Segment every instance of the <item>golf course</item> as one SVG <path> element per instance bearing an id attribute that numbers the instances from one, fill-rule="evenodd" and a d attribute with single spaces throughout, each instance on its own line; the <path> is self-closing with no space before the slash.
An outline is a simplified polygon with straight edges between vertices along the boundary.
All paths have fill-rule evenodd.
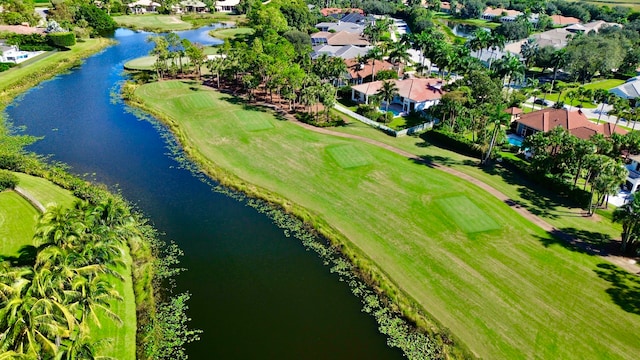
<path id="1" fill-rule="evenodd" d="M 489 359 L 538 358 L 578 359 L 594 358 L 629 359 L 640 353 L 640 308 L 634 295 L 640 288 L 639 281 L 600 258 L 569 249 L 487 192 L 457 177 L 365 142 L 322 134 L 309 130 L 235 97 L 190 82 L 163 81 L 140 86 L 135 93 L 135 101 L 167 123 L 189 155 L 209 174 L 224 184 L 276 203 L 310 223 L 320 232 L 343 246 L 343 250 L 363 272 L 375 278 L 388 295 L 398 304 L 416 303 L 429 320 L 421 325 L 429 328 L 448 329 L 455 339 L 476 356 Z M 533 204 L 543 210 L 545 204 Z"/>
<path id="2" fill-rule="evenodd" d="M 131 257 L 127 254 L 125 258 L 126 267 L 122 267 L 119 271 L 125 281 L 115 281 L 115 288 L 122 297 L 122 301 L 110 301 L 110 309 L 122 319 L 122 325 L 118 325 L 103 312 L 97 309 L 96 314 L 102 326 L 92 324 L 90 330 L 91 336 L 97 340 L 104 339 L 109 341 L 99 345 L 101 355 L 119 359 L 134 359 L 136 352 L 136 307 L 133 290 L 131 273 Z M 2 191 L 0 195 L 0 256 L 14 257 L 19 255 L 19 250 L 25 246 L 33 244 L 32 238 L 35 233 L 39 212 L 30 202 L 14 191 Z M 44 179 L 20 173 L 14 173 L 19 179 L 19 187 L 37 201 L 46 206 L 58 206 L 70 207 L 76 199 L 68 190 L 63 189 Z"/>

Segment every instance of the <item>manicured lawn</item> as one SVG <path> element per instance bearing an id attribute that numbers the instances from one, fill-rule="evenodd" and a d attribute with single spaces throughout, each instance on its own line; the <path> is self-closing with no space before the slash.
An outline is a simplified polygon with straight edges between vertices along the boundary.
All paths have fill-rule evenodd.
<path id="1" fill-rule="evenodd" d="M 608 80 L 597 81 L 584 85 L 585 88 L 594 90 L 599 89 L 609 90 L 614 87 L 618 86 L 624 83 L 625 81 L 626 80 L 614 79 L 606 79 Z"/>
<path id="2" fill-rule="evenodd" d="M 186 30 L 192 28 L 192 25 L 188 22 L 181 20 L 179 16 L 169 15 L 147 14 L 141 15 L 128 15 L 114 16 L 113 18 L 119 25 L 135 29 L 144 29 L 162 31 L 169 31 Z"/>
<path id="3" fill-rule="evenodd" d="M 31 245 L 36 223 L 39 213 L 29 202 L 13 191 L 4 191 L 0 193 L 0 255 L 11 256 L 17 256 L 19 249 L 26 245 Z"/>
<path id="4" fill-rule="evenodd" d="M 70 207 L 76 199 L 69 190 L 64 189 L 56 185 L 45 179 L 21 173 L 13 173 L 19 178 L 19 182 L 18 186 L 26 190 L 46 207 L 53 205 L 61 205 L 66 207 Z"/>
<path id="5" fill-rule="evenodd" d="M 245 27 L 237 27 L 235 28 L 223 28 L 215 30 L 209 32 L 209 35 L 222 40 L 227 39 L 239 37 L 244 37 L 252 35 L 255 32 L 253 28 Z"/>
<path id="6" fill-rule="evenodd" d="M 358 141 L 318 134 L 238 103 L 231 96 L 204 89 L 192 90 L 189 84 L 165 81 L 142 86 L 136 92 L 146 103 L 177 122 L 190 150 L 219 167 L 308 209 L 320 226 L 326 222 L 349 239 L 351 248 L 366 255 L 398 286 L 478 355 L 487 359 L 540 358 L 634 358 L 640 351 L 640 315 L 624 311 L 621 306 L 634 299 L 612 298 L 608 292 L 615 284 L 596 271 L 611 273 L 615 270 L 597 266 L 605 260 L 566 249 L 494 197 L 462 180 L 377 147 Z M 247 130 L 245 123 L 257 118 L 269 122 L 271 127 L 256 131 Z M 403 138 L 403 146 L 415 149 L 419 138 Z M 203 93 L 207 94 L 210 107 L 192 106 L 202 103 Z M 427 154 L 432 145 L 421 150 Z M 362 128 L 348 126 L 349 131 Z"/>
<path id="7" fill-rule="evenodd" d="M 131 276 L 131 258 L 127 253 L 126 258 L 126 268 L 121 269 L 120 274 L 125 278 L 124 282 L 117 281 L 116 288 L 125 300 L 121 302 L 112 301 L 112 309 L 123 321 L 123 325 L 119 326 L 99 311 L 99 317 L 103 327 L 91 326 L 92 337 L 99 339 L 107 338 L 114 340 L 100 350 L 99 354 L 119 359 L 134 359 L 136 351 L 136 309 Z M 0 255 L 16 256 L 20 248 L 25 245 L 31 245 L 39 213 L 29 202 L 13 191 L 0 192 Z M 20 178 L 19 186 L 27 191 L 44 205 L 51 204 L 57 204 L 70 207 L 76 199 L 68 190 L 63 189 L 44 179 L 20 173 L 13 173 Z"/>
<path id="8" fill-rule="evenodd" d="M 95 39 L 90 39 L 80 42 L 73 46 L 70 50 L 62 52 L 56 52 L 47 56 L 40 57 L 38 61 L 31 62 L 27 65 L 21 66 L 20 65 L 7 71 L 0 73 L 0 108 L 4 107 L 14 97 L 43 79 L 58 72 L 60 68 L 67 68 L 77 59 L 83 58 L 107 46 L 112 41 L 104 38 L 99 38 Z"/>

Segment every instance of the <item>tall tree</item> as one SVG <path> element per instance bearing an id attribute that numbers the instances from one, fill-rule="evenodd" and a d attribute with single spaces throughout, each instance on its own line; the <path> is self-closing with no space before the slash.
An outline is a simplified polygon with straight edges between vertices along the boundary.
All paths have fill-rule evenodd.
<path id="1" fill-rule="evenodd" d="M 394 81 L 383 81 L 382 85 L 376 94 L 378 96 L 385 101 L 385 118 L 387 121 L 391 120 L 387 118 L 388 114 L 388 108 L 390 103 L 395 97 L 399 95 L 399 90 Z"/>

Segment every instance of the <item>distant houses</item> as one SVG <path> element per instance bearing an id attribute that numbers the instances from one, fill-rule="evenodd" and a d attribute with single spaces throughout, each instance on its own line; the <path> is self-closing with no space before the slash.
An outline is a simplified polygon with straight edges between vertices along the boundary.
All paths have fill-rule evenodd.
<path id="1" fill-rule="evenodd" d="M 219 0 L 215 2 L 215 7 L 214 7 L 216 12 L 233 13 L 237 13 L 237 7 L 240 2 L 240 0 Z"/>
<path id="2" fill-rule="evenodd" d="M 490 21 L 498 20 L 502 22 L 512 22 L 516 20 L 518 16 L 524 15 L 521 11 L 513 10 L 509 10 L 502 8 L 495 8 L 487 7 L 481 16 L 481 18 L 485 20 Z"/>

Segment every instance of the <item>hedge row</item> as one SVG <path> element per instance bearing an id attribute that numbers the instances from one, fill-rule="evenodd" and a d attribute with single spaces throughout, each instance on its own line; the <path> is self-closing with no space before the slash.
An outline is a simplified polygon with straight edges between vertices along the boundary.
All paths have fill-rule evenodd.
<path id="1" fill-rule="evenodd" d="M 534 183 L 540 189 L 545 190 L 558 196 L 569 200 L 575 204 L 575 206 L 584 207 L 588 206 L 589 201 L 591 194 L 586 191 L 567 183 L 560 178 L 534 171 L 533 172 L 528 162 L 518 158 L 502 157 L 500 164 L 503 167 Z M 438 129 L 427 132 L 420 136 L 425 140 L 435 145 L 458 153 L 476 158 L 481 158 L 481 153 L 470 140 L 459 134 L 449 132 Z"/>

